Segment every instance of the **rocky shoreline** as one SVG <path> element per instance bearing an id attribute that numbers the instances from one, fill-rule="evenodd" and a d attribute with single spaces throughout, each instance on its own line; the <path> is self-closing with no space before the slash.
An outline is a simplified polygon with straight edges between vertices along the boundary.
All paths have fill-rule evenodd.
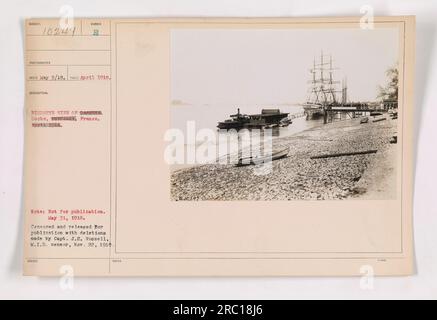
<path id="1" fill-rule="evenodd" d="M 390 119 L 387 115 L 382 115 L 383 121 L 373 122 L 371 118 L 368 123 L 360 124 L 360 118 L 335 122 L 310 129 L 291 136 L 273 139 L 273 149 L 289 147 L 289 156 L 272 162 L 272 171 L 265 175 L 254 175 L 254 166 L 237 167 L 231 164 L 211 164 L 178 170 L 171 174 L 171 199 L 176 201 L 191 200 L 327 200 L 355 198 L 391 199 L 396 196 L 396 144 L 390 144 L 389 140 L 397 131 L 397 120 Z M 319 159 L 311 159 L 309 157 L 326 154 L 354 152 L 377 149 L 377 154 L 365 154 Z"/>

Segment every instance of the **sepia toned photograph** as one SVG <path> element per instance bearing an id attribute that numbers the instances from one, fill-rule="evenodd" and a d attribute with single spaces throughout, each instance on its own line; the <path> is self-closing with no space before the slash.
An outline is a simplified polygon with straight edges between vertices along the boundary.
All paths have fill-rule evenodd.
<path id="1" fill-rule="evenodd" d="M 414 98 L 416 28 L 414 16 L 374 16 L 368 11 L 362 16 L 299 18 L 77 18 L 73 27 L 60 31 L 57 18 L 31 18 L 24 20 L 25 58 L 25 127 L 21 235 L 22 257 L 16 256 L 24 276 L 50 277 L 58 275 L 124 277 L 263 277 L 356 276 L 355 287 L 375 276 L 409 276 L 415 273 L 412 208 L 415 173 L 414 113 L 418 110 Z"/>
<path id="2" fill-rule="evenodd" d="M 181 137 L 168 140 L 172 142 L 171 181 L 171 199 L 176 201 L 209 200 L 341 200 L 357 199 L 374 200 L 397 199 L 398 135 L 398 105 L 400 46 L 398 28 L 388 27 L 363 29 L 358 26 L 354 28 L 292 29 L 174 29 L 171 33 L 171 86 L 170 125 Z"/>

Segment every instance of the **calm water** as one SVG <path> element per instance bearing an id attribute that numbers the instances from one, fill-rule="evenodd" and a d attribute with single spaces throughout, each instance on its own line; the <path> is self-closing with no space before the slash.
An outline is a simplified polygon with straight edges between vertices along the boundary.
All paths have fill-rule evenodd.
<path id="1" fill-rule="evenodd" d="M 228 105 L 202 105 L 198 106 L 188 105 L 180 105 L 170 107 L 171 119 L 171 124 L 172 128 L 177 128 L 181 130 L 185 133 L 186 131 L 187 121 L 195 121 L 196 131 L 206 128 L 214 130 L 217 130 L 217 122 L 227 120 L 231 114 L 237 113 L 237 107 Z M 279 135 L 276 137 L 281 137 L 291 135 L 319 125 L 323 123 L 323 119 L 306 121 L 304 117 L 292 119 L 293 123 L 286 127 L 279 128 Z M 299 114 L 303 112 L 303 108 L 301 106 L 293 105 L 283 105 L 279 106 L 267 106 L 263 108 L 277 108 L 281 110 L 281 112 L 288 112 L 290 115 L 295 114 Z M 263 107 L 252 105 L 245 106 L 240 106 L 240 113 L 245 114 L 254 114 L 261 113 Z"/>
<path id="2" fill-rule="evenodd" d="M 237 108 L 233 106 L 229 106 L 223 105 L 219 106 L 207 105 L 196 106 L 186 105 L 180 105 L 170 107 L 171 119 L 171 127 L 179 129 L 185 134 L 187 130 L 187 121 L 195 121 L 195 132 L 207 128 L 213 130 L 216 134 L 216 140 L 209 143 L 217 146 L 219 140 L 218 137 L 219 132 L 216 127 L 218 122 L 229 118 L 229 115 L 237 113 Z M 304 116 L 292 120 L 293 122 L 289 126 L 276 129 L 273 133 L 273 139 L 292 135 L 323 124 L 323 119 L 313 120 L 306 120 Z M 283 105 L 269 108 L 278 108 L 283 112 L 287 112 L 291 115 L 296 114 L 301 114 L 303 110 L 302 106 L 290 105 Z M 262 107 L 256 106 L 240 106 L 240 112 L 243 114 L 254 114 L 261 113 Z M 193 164 L 174 164 L 170 166 L 172 172 L 173 171 L 193 166 Z M 205 143 L 204 141 L 197 141 L 196 144 L 198 146 Z M 185 146 L 191 145 L 185 141 Z"/>

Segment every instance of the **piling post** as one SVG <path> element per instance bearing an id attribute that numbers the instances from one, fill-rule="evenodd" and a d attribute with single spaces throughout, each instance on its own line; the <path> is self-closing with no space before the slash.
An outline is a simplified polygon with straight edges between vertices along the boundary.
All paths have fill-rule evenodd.
<path id="1" fill-rule="evenodd" d="M 324 106 L 323 111 L 324 109 L 324 124 L 327 124 L 327 120 L 328 116 L 327 118 L 328 114 L 327 110 Z"/>

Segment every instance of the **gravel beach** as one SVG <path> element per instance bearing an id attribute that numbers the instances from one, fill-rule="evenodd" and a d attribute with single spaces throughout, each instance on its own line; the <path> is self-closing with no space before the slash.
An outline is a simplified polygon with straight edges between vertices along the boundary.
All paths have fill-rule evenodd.
<path id="1" fill-rule="evenodd" d="M 394 199 L 396 195 L 396 156 L 397 144 L 390 144 L 389 140 L 397 131 L 397 120 L 393 120 L 387 115 L 382 115 L 386 120 L 373 122 L 373 117 L 369 117 L 369 123 L 360 124 L 360 118 L 338 121 L 310 129 L 290 136 L 273 139 L 273 149 L 289 147 L 290 151 L 287 157 L 272 162 L 272 171 L 265 175 L 254 175 L 254 166 L 237 167 L 231 164 L 211 164 L 178 170 L 171 174 L 171 199 L 176 201 L 183 200 L 325 200 L 357 198 L 362 199 Z M 315 159 L 310 159 L 311 156 L 371 150 L 376 149 L 378 153 Z"/>

